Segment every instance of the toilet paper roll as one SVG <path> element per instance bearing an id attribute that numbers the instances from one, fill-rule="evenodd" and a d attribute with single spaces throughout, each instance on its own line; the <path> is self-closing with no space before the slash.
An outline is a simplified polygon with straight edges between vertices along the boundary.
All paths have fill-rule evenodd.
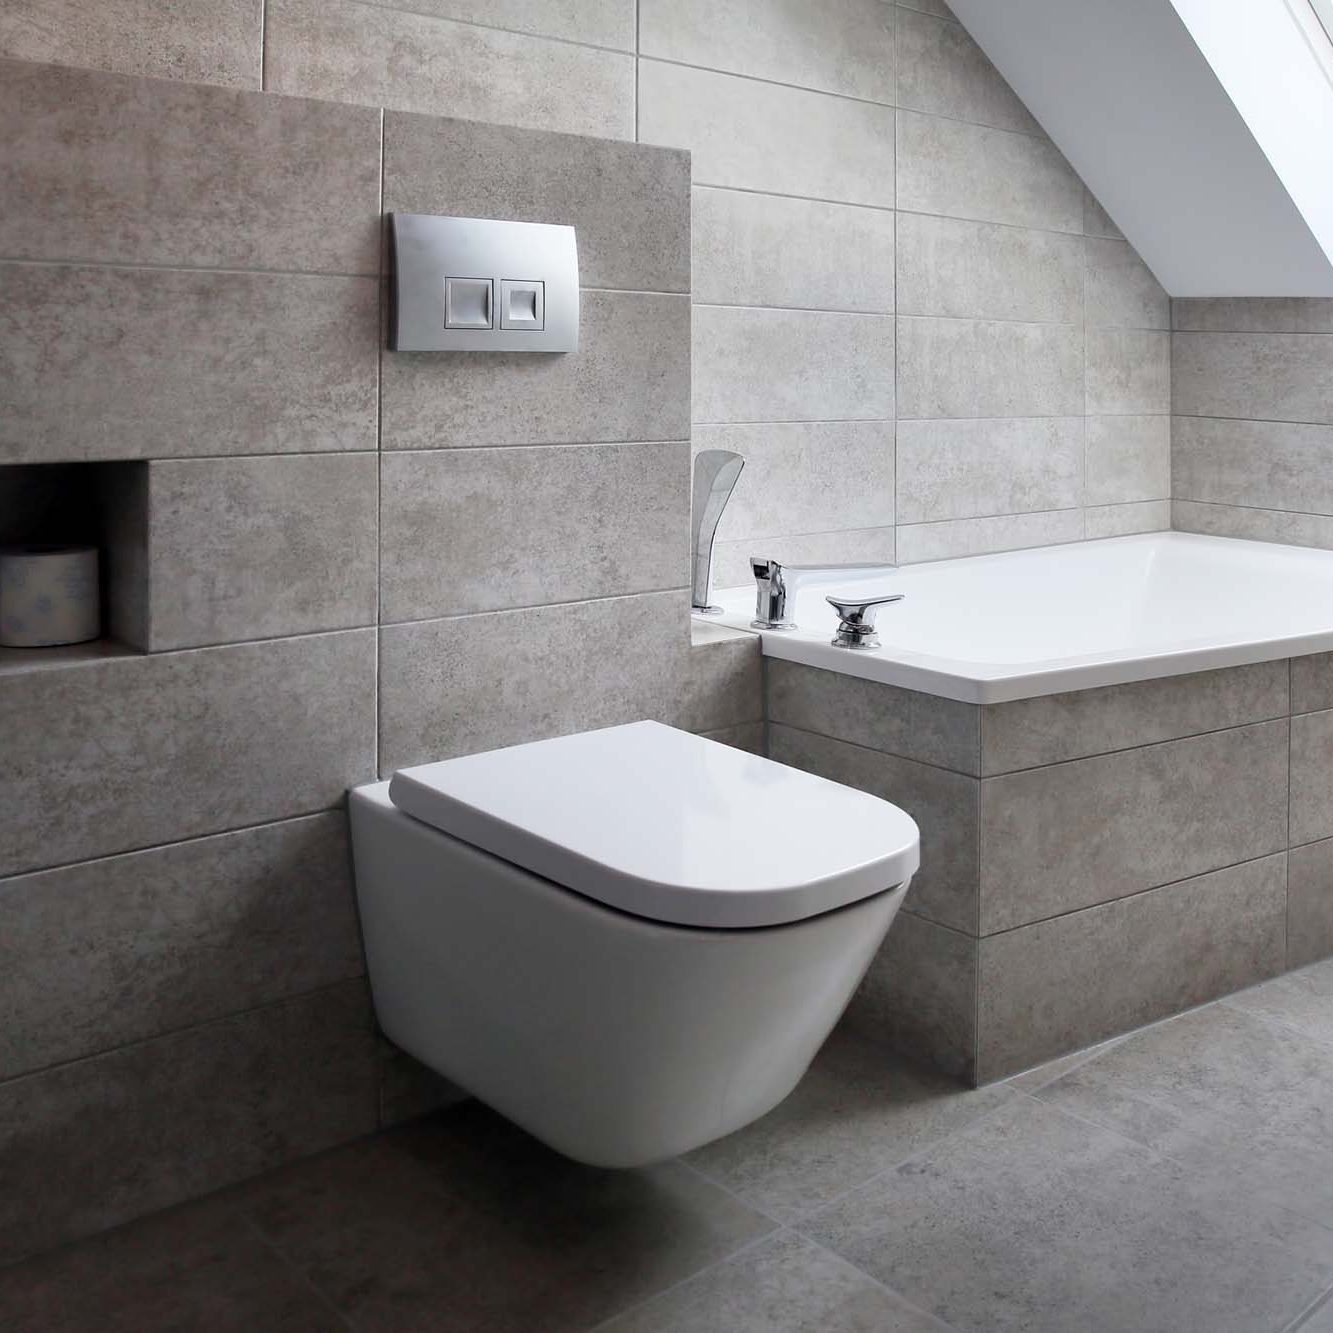
<path id="1" fill-rule="evenodd" d="M 0 645 L 15 647 L 43 647 L 83 642 L 100 636 L 99 559 L 96 547 L 24 547 L 0 550 Z"/>

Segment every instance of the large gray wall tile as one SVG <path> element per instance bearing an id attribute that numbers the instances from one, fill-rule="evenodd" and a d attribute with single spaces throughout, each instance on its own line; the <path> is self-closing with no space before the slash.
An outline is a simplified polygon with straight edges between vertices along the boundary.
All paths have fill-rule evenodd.
<path id="1" fill-rule="evenodd" d="M 684 152 L 616 141 L 388 111 L 384 125 L 384 211 L 490 218 L 571 225 L 576 228 L 581 282 L 588 286 L 631 290 L 689 292 L 690 288 L 690 161 Z"/>
<path id="2" fill-rule="evenodd" d="M 1110 505 L 1168 498 L 1172 493 L 1172 471 L 1173 428 L 1172 419 L 1166 415 L 1144 416 L 1094 416 L 1087 418 L 1085 500 L 1087 505 Z"/>
<path id="3" fill-rule="evenodd" d="M 902 108 L 1008 130 L 1040 134 L 1040 126 L 960 23 L 907 9 L 899 12 L 897 32 L 898 81 L 897 104 Z"/>
<path id="4" fill-rule="evenodd" d="M 980 942 L 979 1079 L 994 1079 L 1271 977 L 1284 967 L 1286 888 L 1285 856 L 1275 855 L 984 939 Z"/>
<path id="5" fill-rule="evenodd" d="M 982 780 L 981 796 L 981 933 L 989 934 L 1136 893 L 1146 889 L 1281 850 L 1286 844 L 1288 723 L 1282 719 Z"/>
<path id="6" fill-rule="evenodd" d="M 382 445 L 384 449 L 688 439 L 689 433 L 689 298 L 684 295 L 586 291 L 582 295 L 582 323 L 578 353 L 552 356 L 517 353 L 453 353 L 449 355 L 386 353 L 382 371 Z"/>
<path id="7" fill-rule="evenodd" d="M 149 538 L 149 648 L 157 651 L 370 625 L 376 618 L 378 511 L 378 459 L 375 453 L 174 460 L 150 463 Z"/>
<path id="8" fill-rule="evenodd" d="M 9 259 L 48 259 L 376 274 L 379 269 L 379 115 L 372 110 L 33 64 L 0 62 L 0 195 L 8 201 L 0 217 L 0 254 Z"/>
<path id="9" fill-rule="evenodd" d="M 375 446 L 378 306 L 378 284 L 370 278 L 117 269 L 0 263 L 0 462 L 356 449 Z"/>
<path id="10" fill-rule="evenodd" d="M 1333 333 L 1333 298 L 1179 298 L 1173 301 L 1173 327 L 1181 331 Z"/>
<path id="11" fill-rule="evenodd" d="M 1291 659 L 1291 712 L 1296 713 L 1319 711 L 1333 708 L 1333 654 L 1325 653 L 1300 656 Z"/>
<path id="12" fill-rule="evenodd" d="M 976 1002 L 978 941 L 972 937 L 935 924 L 908 911 L 900 911 L 845 1014 L 845 1022 L 851 1030 L 971 1083 L 976 1079 Z"/>
<path id="13" fill-rule="evenodd" d="M 828 0 L 814 7 L 799 0 L 734 0 L 722 7 L 705 0 L 639 0 L 639 51 L 645 56 L 890 104 L 894 99 L 894 9 L 882 0 Z"/>
<path id="14" fill-rule="evenodd" d="M 1333 838 L 1311 844 L 1292 848 L 1288 857 L 1288 910 L 1286 967 L 1295 968 L 1333 956 Z"/>
<path id="15" fill-rule="evenodd" d="M 1172 528 L 1171 501 L 1158 500 L 1086 507 L 1084 511 L 1085 538 L 1092 539 L 1168 530 Z"/>
<path id="16" fill-rule="evenodd" d="M 895 279 L 894 246 L 895 215 L 890 211 L 702 186 L 693 193 L 693 295 L 702 303 L 893 313 Z"/>
<path id="17" fill-rule="evenodd" d="M 1085 240 L 1087 320 L 1092 326 L 1166 330 L 1171 328 L 1170 299 L 1155 277 L 1131 247 L 1124 241 L 1089 237 Z"/>
<path id="18" fill-rule="evenodd" d="M 1333 424 L 1333 337 L 1307 334 L 1254 333 L 1182 333 L 1173 336 L 1172 398 L 1175 414 Z"/>
<path id="19" fill-rule="evenodd" d="M 908 564 L 1009 550 L 1051 545 L 1082 540 L 1085 534 L 1084 511 L 1079 508 L 1054 511 L 949 520 L 923 524 L 903 524 L 897 529 L 899 562 Z"/>
<path id="20" fill-rule="evenodd" d="M 1089 415 L 1129 414 L 1134 415 L 1165 414 L 1171 411 L 1172 381 L 1172 336 L 1169 332 L 1116 329 L 1100 329 L 1089 327 L 1086 333 L 1086 409 Z"/>
<path id="21" fill-rule="evenodd" d="M 1172 504 L 1172 527 L 1178 530 L 1218 536 L 1333 550 L 1333 517 L 1285 511 L 1194 502 L 1189 500 L 1174 500 Z"/>
<path id="22" fill-rule="evenodd" d="M 1223 420 L 1201 417 L 1176 417 L 1172 427 L 1173 495 L 1180 499 L 1333 515 L 1333 426 L 1259 421 Z"/>
<path id="23" fill-rule="evenodd" d="M 698 305 L 694 312 L 694 416 L 699 423 L 892 418 L 894 410 L 894 319 L 890 316 Z"/>
<path id="24" fill-rule="evenodd" d="M 682 587 L 688 583 L 689 445 L 667 443 L 400 452 L 385 454 L 382 463 L 382 620 L 400 621 Z"/>
<path id="25" fill-rule="evenodd" d="M 639 61 L 639 139 L 691 150 L 695 182 L 891 208 L 894 204 L 894 113 L 891 108 L 652 60 Z"/>
<path id="26" fill-rule="evenodd" d="M 687 593 L 667 592 L 386 627 L 381 633 L 380 706 L 380 765 L 386 775 L 402 766 L 649 717 L 697 732 L 760 718 L 760 666 L 753 637 L 691 649 L 687 632 Z"/>
<path id="27" fill-rule="evenodd" d="M 897 122 L 897 206 L 903 210 L 1079 233 L 1083 225 L 1082 185 L 1056 148 L 1046 139 L 902 110 Z"/>
<path id="28" fill-rule="evenodd" d="M 373 777 L 375 634 L 363 630 L 178 653 L 95 661 L 0 679 L 0 733 L 16 740 L 0 773 L 0 799 L 9 832 L 0 847 L 0 873 L 11 874 L 324 809 L 340 802 L 347 787 Z"/>
<path id="29" fill-rule="evenodd" d="M 0 1259 L 11 1259 L 216 1189 L 288 1160 L 370 1132 L 376 1125 L 375 1064 L 370 1010 L 362 981 L 350 981 L 314 994 L 0 1084 L 0 1170 L 9 1186 L 0 1197 Z"/>
<path id="30" fill-rule="evenodd" d="M 719 424 L 695 426 L 692 439 L 696 450 L 723 449 L 741 453 L 747 462 L 718 527 L 718 540 L 727 541 L 783 534 L 892 526 L 894 519 L 894 429 L 892 421 L 829 421 L 755 424 Z"/>
<path id="31" fill-rule="evenodd" d="M 714 548 L 714 588 L 753 586 L 750 557 L 757 553 L 789 563 L 896 563 L 895 528 L 891 527 L 834 531 L 796 535 L 756 535 L 740 540 L 718 542 Z"/>
<path id="32" fill-rule="evenodd" d="M 773 759 L 884 798 L 911 814 L 921 829 L 921 866 L 905 901 L 912 912 L 940 924 L 975 934 L 977 925 L 978 781 L 972 777 L 783 725 L 769 724 L 769 753 Z"/>
<path id="33" fill-rule="evenodd" d="M 629 139 L 634 133 L 634 58 L 628 54 L 462 23 L 409 10 L 347 0 L 268 0 L 265 15 L 265 86 L 273 92 L 589 135 Z"/>
<path id="34" fill-rule="evenodd" d="M 366 0 L 390 8 L 409 9 L 418 13 L 592 45 L 632 51 L 634 47 L 635 23 L 635 0 Z"/>
<path id="35" fill-rule="evenodd" d="M 981 710 L 982 773 L 987 776 L 1115 751 L 1285 716 L 1289 710 L 1287 662 L 1281 660 L 1251 665 L 989 705 Z"/>
<path id="36" fill-rule="evenodd" d="M 1290 789 L 1290 838 L 1292 846 L 1333 836 L 1333 710 L 1296 715 L 1291 721 Z"/>
<path id="37" fill-rule="evenodd" d="M 985 222 L 905 213 L 898 216 L 898 310 L 900 314 L 1044 322 L 1078 323 L 1083 317 L 1083 240 L 1076 236 Z"/>
<path id="38" fill-rule="evenodd" d="M 842 741 L 974 775 L 979 774 L 979 709 L 973 705 L 770 657 L 765 671 L 766 713 L 769 720 Z"/>
<path id="39" fill-rule="evenodd" d="M 352 892 L 345 816 L 332 812 L 0 881 L 0 1011 L 14 1017 L 0 1028 L 0 1080 L 308 992 L 361 974 L 364 968 Z"/>
<path id="40" fill-rule="evenodd" d="M 898 522 L 908 524 L 989 515 L 1058 510 L 1078 506 L 1083 492 L 1084 424 L 1080 416 L 1018 419 L 903 421 L 898 428 Z"/>
<path id="41" fill-rule="evenodd" d="M 86 67 L 132 75 L 165 78 L 258 89 L 261 83 L 261 33 L 263 0 L 179 0 L 167 7 L 152 0 L 10 0 L 0 12 L 0 55 L 24 60 Z"/>
<path id="42" fill-rule="evenodd" d="M 1081 415 L 1084 410 L 1083 335 L 1080 326 L 930 318 L 898 318 L 898 410 L 900 418 L 1056 416 Z"/>

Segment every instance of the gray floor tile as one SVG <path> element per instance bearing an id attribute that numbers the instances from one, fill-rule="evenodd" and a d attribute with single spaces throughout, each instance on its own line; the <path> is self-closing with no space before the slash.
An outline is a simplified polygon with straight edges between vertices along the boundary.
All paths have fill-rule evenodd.
<path id="1" fill-rule="evenodd" d="M 1228 998 L 1228 1005 L 1268 1017 L 1295 1028 L 1320 1041 L 1333 1043 L 1333 958 L 1276 979 Z"/>
<path id="2" fill-rule="evenodd" d="M 181 1333 L 185 1330 L 213 1333 L 332 1333 L 349 1327 L 297 1273 L 276 1256 L 247 1223 L 223 1205 L 210 1201 L 165 1213 L 0 1272 L 0 1326 L 10 1333 Z"/>
<path id="3" fill-rule="evenodd" d="M 943 1333 L 946 1326 L 897 1297 L 857 1269 L 805 1239 L 784 1231 L 627 1313 L 599 1326 L 595 1333 Z"/>
<path id="4" fill-rule="evenodd" d="M 1005 1081 L 1005 1085 L 1013 1089 L 1031 1094 L 1062 1077 L 1066 1074 L 1104 1053 L 1125 1038 L 1117 1037 L 1110 1040 L 1038 1065 Z"/>
<path id="5" fill-rule="evenodd" d="M 801 1225 L 804 1231 L 964 1333 L 1071 1333 L 1246 1333 L 1281 1327 L 1309 1305 L 1333 1277 L 1333 1231 L 1256 1198 L 1222 1172 L 1194 1173 L 1114 1134 L 1024 1098 L 949 1139 L 935 1149 L 866 1185 Z"/>
<path id="6" fill-rule="evenodd" d="M 636 1171 L 597 1171 L 562 1159 L 473 1102 L 380 1137 L 286 1169 L 238 1194 L 240 1204 L 270 1240 L 365 1333 L 420 1333 L 433 1329 L 518 1333 L 586 1329 L 728 1256 L 769 1229 L 772 1224 L 679 1163 Z"/>
<path id="7" fill-rule="evenodd" d="M 1297 1330 L 1301 1333 L 1333 1333 L 1333 1291 L 1323 1299 L 1319 1305 L 1294 1326 L 1293 1333 Z"/>
<path id="8" fill-rule="evenodd" d="M 688 1162 L 775 1219 L 788 1220 L 808 1213 L 990 1111 L 1014 1094 L 1003 1088 L 968 1089 L 953 1080 L 912 1065 L 881 1047 L 845 1033 L 836 1033 L 795 1092 L 775 1110 L 756 1123 L 689 1155 Z"/>

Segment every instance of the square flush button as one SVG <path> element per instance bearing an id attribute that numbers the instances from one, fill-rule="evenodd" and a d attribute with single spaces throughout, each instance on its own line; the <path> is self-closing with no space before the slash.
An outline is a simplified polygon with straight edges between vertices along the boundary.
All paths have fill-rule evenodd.
<path id="1" fill-rule="evenodd" d="M 445 327 L 449 329 L 489 329 L 493 327 L 492 304 L 493 282 L 489 279 L 446 277 L 444 281 L 445 287 Z"/>
<path id="2" fill-rule="evenodd" d="M 500 325 L 502 329 L 539 331 L 544 329 L 544 281 L 501 280 L 501 318 Z"/>

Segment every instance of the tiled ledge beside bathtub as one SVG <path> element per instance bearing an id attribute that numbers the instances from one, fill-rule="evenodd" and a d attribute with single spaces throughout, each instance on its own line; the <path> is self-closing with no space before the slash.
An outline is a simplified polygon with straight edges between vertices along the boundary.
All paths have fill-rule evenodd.
<path id="1" fill-rule="evenodd" d="M 847 1015 L 850 1025 L 976 1083 L 994 1080 L 1333 953 L 1333 655 L 1319 655 L 991 705 L 966 704 L 775 659 L 766 659 L 766 712 L 771 757 L 881 795 L 910 811 L 922 826 L 922 869 L 901 915 Z"/>

